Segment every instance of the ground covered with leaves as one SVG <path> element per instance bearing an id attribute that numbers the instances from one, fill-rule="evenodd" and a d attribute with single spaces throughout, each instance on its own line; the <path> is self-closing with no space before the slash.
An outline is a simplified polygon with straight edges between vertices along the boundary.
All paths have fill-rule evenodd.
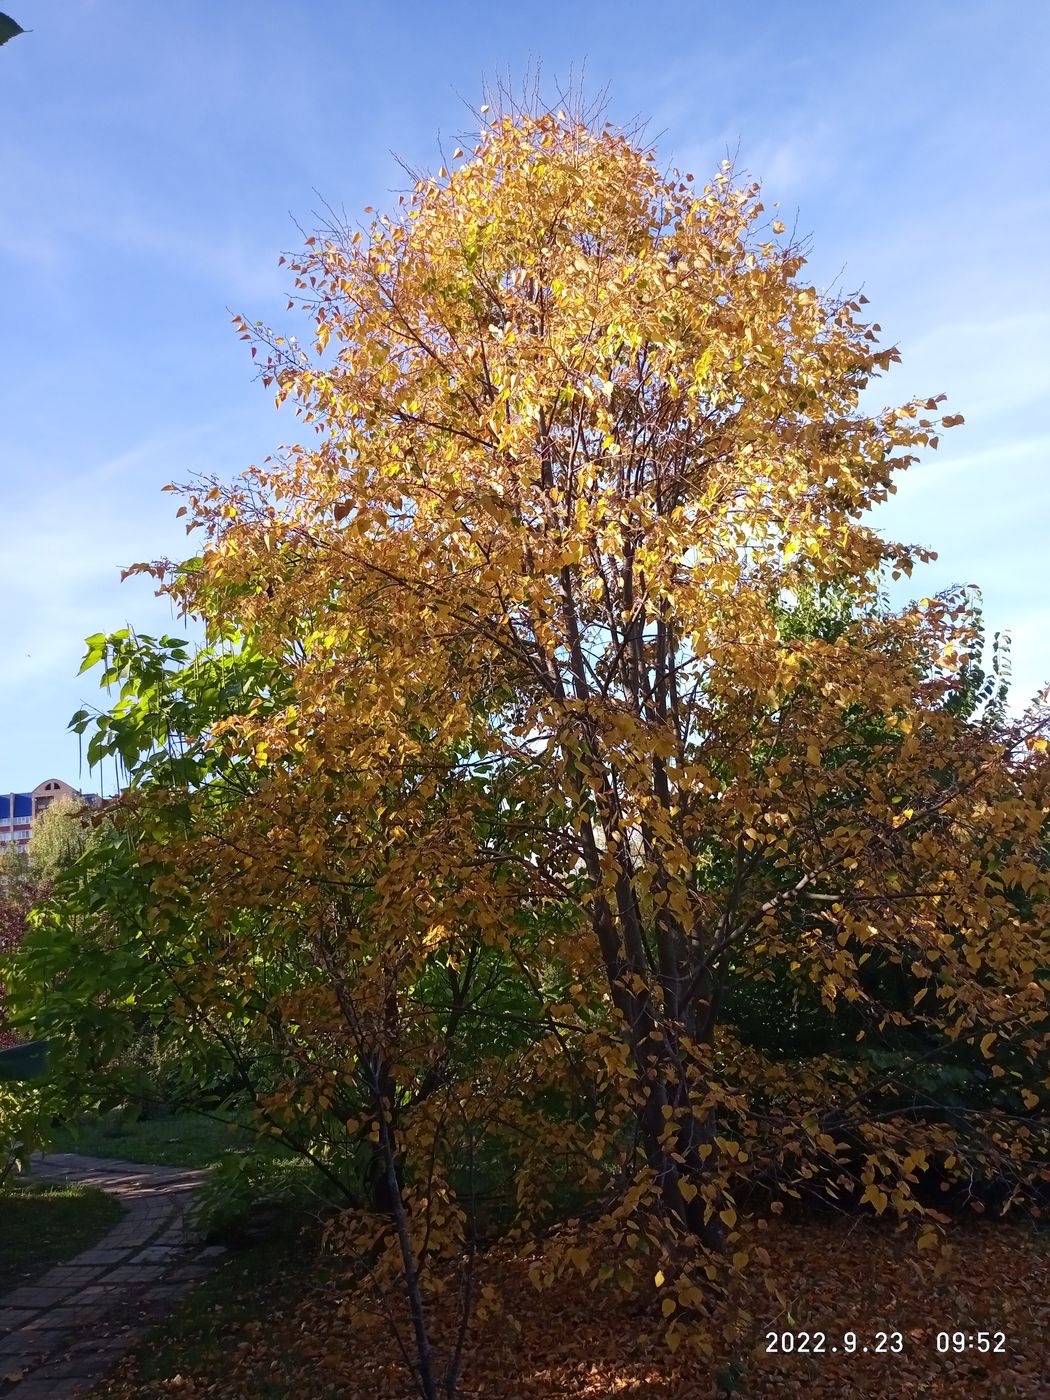
<path id="1" fill-rule="evenodd" d="M 781 1298 L 772 1298 L 758 1271 L 747 1275 L 738 1301 L 754 1315 L 751 1336 L 730 1346 L 719 1337 L 715 1362 L 666 1347 L 660 1306 L 590 1288 L 581 1278 L 540 1293 L 529 1282 L 527 1265 L 487 1258 L 479 1282 L 497 1284 L 503 1305 L 474 1329 L 467 1346 L 460 1391 L 465 1400 L 593 1400 L 614 1396 L 675 1400 L 732 1393 L 772 1400 L 804 1395 L 810 1400 L 839 1400 L 846 1394 L 892 1400 L 956 1400 L 960 1397 L 1039 1397 L 1046 1394 L 1046 1338 L 1050 1312 L 1050 1236 L 1043 1227 L 978 1223 L 953 1230 L 951 1255 L 940 1263 L 889 1229 L 863 1221 L 773 1221 L 763 1237 Z M 408 1400 L 415 1392 L 386 1324 L 361 1325 L 361 1300 L 328 1264 L 316 1277 L 302 1271 L 302 1256 L 272 1255 L 268 1278 L 243 1255 L 123 1364 L 116 1376 L 93 1392 L 97 1400 L 152 1400 L 163 1396 L 306 1400 Z M 823 1354 L 775 1354 L 766 1348 L 769 1332 L 811 1338 L 824 1333 Z M 971 1343 L 964 1352 L 938 1352 L 937 1333 L 963 1333 Z M 976 1333 L 1005 1334 L 1004 1352 L 981 1355 L 976 1349 Z M 449 1294 L 449 1317 L 437 1319 L 437 1342 L 452 1340 L 455 1299 Z M 887 1334 L 886 1351 L 877 1351 L 879 1334 Z"/>

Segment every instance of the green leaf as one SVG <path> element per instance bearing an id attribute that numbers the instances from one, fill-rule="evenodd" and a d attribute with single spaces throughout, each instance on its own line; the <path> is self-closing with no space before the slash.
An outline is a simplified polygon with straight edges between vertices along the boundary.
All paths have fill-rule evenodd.
<path id="1" fill-rule="evenodd" d="M 735 1360 L 715 1371 L 715 1382 L 721 1394 L 732 1395 L 739 1389 L 744 1372 L 743 1364 L 739 1360 Z"/>
<path id="2" fill-rule="evenodd" d="M 107 637 L 101 633 L 97 633 L 85 638 L 85 644 L 88 648 L 78 674 L 81 674 L 95 665 L 106 655 L 107 647 Z"/>

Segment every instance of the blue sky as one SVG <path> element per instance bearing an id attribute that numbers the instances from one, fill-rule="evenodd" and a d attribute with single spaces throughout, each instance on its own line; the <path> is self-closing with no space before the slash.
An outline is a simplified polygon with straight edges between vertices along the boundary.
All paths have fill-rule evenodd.
<path id="1" fill-rule="evenodd" d="M 915 581 L 920 594 L 960 581 L 982 586 L 988 625 L 1012 629 L 1017 704 L 1050 678 L 1050 604 L 1044 543 L 1050 517 L 1050 282 L 1048 278 L 1050 6 L 1030 0 L 885 0 L 862 7 L 821 0 L 747 7 L 701 0 L 644 7 L 634 0 L 356 4 L 356 0 L 179 0 L 3 0 L 28 33 L 0 49 L 0 240 L 4 344 L 0 421 L 0 790 L 23 789 L 52 776 L 78 781 L 78 742 L 65 731 L 72 710 L 100 699 L 90 676 L 77 677 L 84 635 L 133 622 L 141 631 L 171 629 L 171 616 L 142 579 L 119 584 L 120 565 L 188 550 L 166 482 L 209 471 L 231 476 L 295 433 L 257 383 L 226 308 L 302 330 L 284 320 L 286 278 L 276 264 L 326 201 L 351 213 L 393 201 L 405 181 L 394 154 L 419 167 L 438 163 L 438 144 L 470 131 L 483 80 L 540 63 L 549 85 L 585 68 L 588 93 L 608 89 L 610 118 L 645 118 L 665 160 L 705 176 L 729 150 L 811 240 L 814 280 L 863 291 L 904 362 L 883 385 L 886 402 L 942 391 L 968 421 L 911 473 L 876 523 L 897 537 L 934 546 L 941 557 Z"/>

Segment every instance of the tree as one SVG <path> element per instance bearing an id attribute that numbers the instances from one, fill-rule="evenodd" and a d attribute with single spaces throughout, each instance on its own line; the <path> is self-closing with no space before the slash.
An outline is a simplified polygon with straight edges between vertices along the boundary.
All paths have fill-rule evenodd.
<path id="1" fill-rule="evenodd" d="M 86 806 L 76 798 L 60 798 L 49 807 L 34 827 L 27 853 L 12 846 L 0 852 L 0 954 L 9 953 L 20 944 L 26 933 L 32 908 L 47 899 L 55 878 L 72 867 L 92 841 L 92 832 L 85 818 Z M 2 999 L 0 997 L 0 1046 L 9 1045 L 14 1039 L 5 1027 Z"/>
<path id="2" fill-rule="evenodd" d="M 335 1118 L 380 1146 L 409 1289 L 436 1248 L 465 1248 L 454 1164 L 499 1133 L 514 1142 L 520 1229 L 535 1220 L 557 1160 L 605 1211 L 561 1232 L 537 1273 L 594 1266 L 630 1285 L 658 1273 L 674 1345 L 724 1267 L 747 1260 L 746 1192 L 793 1196 L 819 1176 L 878 1210 L 922 1216 L 915 1187 L 924 1170 L 1012 1169 L 1024 1184 L 1045 1173 L 1045 1128 L 1027 1099 L 971 1127 L 868 1107 L 885 1080 L 868 1062 L 819 1054 L 797 1069 L 743 1041 L 722 1016 L 736 985 L 762 977 L 857 1015 L 861 1036 L 903 1026 L 1033 1061 L 1045 1050 L 1047 708 L 1010 723 L 996 709 L 973 720 L 955 703 L 977 634 L 968 596 L 955 591 L 893 611 L 874 606 L 880 576 L 909 574 L 926 552 L 883 540 L 865 517 L 953 417 L 930 398 L 872 414 L 861 396 L 899 357 L 862 318 L 863 298 L 831 298 L 804 281 L 805 257 L 725 167 L 701 190 L 609 125 L 597 131 L 558 113 L 495 118 L 475 149 L 364 231 L 330 228 L 291 263 L 313 348 L 236 319 L 273 388 L 316 434 L 234 483 L 187 487 L 182 511 L 206 542 L 187 566 L 149 566 L 181 608 L 264 658 L 279 681 L 192 732 L 228 782 L 180 778 L 128 797 L 154 898 L 136 910 L 155 946 L 180 947 L 191 925 L 209 939 L 179 973 L 185 1018 L 237 1016 L 283 1039 L 284 1080 L 261 1107 L 279 1122 Z M 464 1029 L 520 1016 L 479 994 L 489 968 L 516 970 L 529 1005 L 527 1039 L 514 1054 L 462 1054 Z M 828 589 L 844 597 L 834 628 L 785 626 L 785 612 Z M 901 968 L 922 982 L 922 995 L 901 1006 L 884 970 Z M 416 1290 L 421 1393 L 437 1394 Z M 295 985 L 267 982 L 270 953 L 283 968 L 298 949 Z M 128 701 L 160 722 L 156 694 L 131 684 Z"/>
<path id="3" fill-rule="evenodd" d="M 34 873 L 41 881 L 50 882 L 62 871 L 73 865 L 93 838 L 89 810 L 81 799 L 74 797 L 60 797 L 48 806 L 35 824 L 30 838 L 28 854 L 30 865 Z"/>
<path id="4" fill-rule="evenodd" d="M 27 853 L 12 846 L 0 853 L 0 955 L 7 963 L 6 976 L 17 981 L 21 972 L 19 950 L 31 923 L 34 908 L 48 901 L 55 880 L 71 871 L 84 851 L 90 848 L 97 836 L 87 823 L 85 805 L 76 798 L 61 798 L 50 805 L 34 828 Z M 0 1068 L 0 1147 L 3 1151 L 0 1178 L 47 1140 L 53 1098 L 38 1086 L 26 1089 L 21 1082 L 45 1076 L 47 1047 L 41 1042 L 21 1043 L 7 1025 L 4 985 L 0 984 L 0 1055 L 5 1056 Z M 18 1088 L 10 1089 L 5 1081 L 17 1081 Z"/>
<path id="5" fill-rule="evenodd" d="M 30 908 L 47 891 L 33 878 L 26 854 L 12 846 L 0 852 L 0 955 L 17 947 L 26 932 L 26 922 Z M 13 1037 L 6 1027 L 4 1015 L 2 992 L 0 992 L 0 1048 L 13 1044 Z"/>
<path id="6" fill-rule="evenodd" d="M 200 580 L 272 584 L 237 611 L 270 634 L 300 641 L 295 719 L 242 727 L 241 737 L 284 755 L 323 739 L 337 752 L 367 714 L 388 746 L 409 740 L 404 697 L 441 697 L 421 718 L 425 727 L 508 769 L 535 811 L 558 814 L 531 833 L 534 865 L 548 880 L 586 872 L 589 939 L 630 1052 L 647 1187 L 667 1217 L 712 1243 L 735 1216 L 720 1174 L 719 1115 L 738 1111 L 718 1069 L 717 1012 L 739 957 L 783 956 L 828 999 L 857 998 L 866 945 L 921 964 L 942 995 L 936 1012 L 958 1037 L 1037 1011 L 1038 922 L 1020 919 L 1003 886 L 1036 884 L 1045 805 L 1045 710 L 1005 729 L 968 725 L 945 704 L 974 632 L 964 596 L 927 599 L 894 616 L 866 610 L 879 570 L 907 574 L 925 552 L 883 541 L 863 517 L 893 489 L 893 477 L 961 417 L 940 415 L 933 399 L 869 415 L 860 394 L 899 358 L 860 318 L 862 299 L 827 299 L 803 281 L 804 259 L 763 216 L 756 186 L 735 190 L 725 169 L 701 192 L 610 128 L 596 133 L 551 115 L 497 120 L 455 173 L 420 182 L 407 208 L 362 234 L 329 229 L 292 268 L 315 329 L 315 360 L 296 344 L 238 325 L 268 347 L 267 378 L 319 436 L 233 490 L 189 494 L 190 519 L 210 534 Z M 848 584 L 858 604 L 837 638 L 781 638 L 775 612 L 784 595 Z M 470 698 L 492 672 L 514 699 L 480 724 Z M 965 928 L 964 946 L 945 965 L 946 920 Z"/>
<path id="7" fill-rule="evenodd" d="M 8 1025 L 5 983 L 11 974 L 6 968 L 0 979 L 0 1186 L 14 1168 L 27 1162 L 30 1153 L 46 1140 L 51 1105 L 47 1094 L 35 1085 L 26 1088 L 24 1081 L 39 1078 L 45 1070 L 44 1046 L 34 1043 L 22 1044 Z M 0 852 L 0 959 L 7 961 L 10 969 L 17 968 L 18 949 L 27 931 L 29 915 L 33 905 L 47 895 L 48 888 L 35 877 L 25 853 L 11 846 Z"/>

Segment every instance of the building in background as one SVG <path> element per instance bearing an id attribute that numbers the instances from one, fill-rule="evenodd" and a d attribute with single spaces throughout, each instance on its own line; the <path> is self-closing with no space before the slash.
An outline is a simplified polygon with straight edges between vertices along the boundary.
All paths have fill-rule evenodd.
<path id="1" fill-rule="evenodd" d="M 50 779 L 39 784 L 30 792 L 0 794 L 0 852 L 12 847 L 23 852 L 27 850 L 34 823 L 54 800 L 68 797 L 78 799 L 90 807 L 101 800 L 97 795 L 81 793 L 70 785 L 58 779 Z"/>

